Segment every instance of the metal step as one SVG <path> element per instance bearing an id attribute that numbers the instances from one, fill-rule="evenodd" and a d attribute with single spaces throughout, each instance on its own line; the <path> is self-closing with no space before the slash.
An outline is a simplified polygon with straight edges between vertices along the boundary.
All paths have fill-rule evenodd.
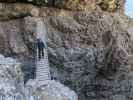
<path id="1" fill-rule="evenodd" d="M 47 72 L 37 72 L 38 75 L 36 76 L 41 75 L 41 76 L 44 75 L 48 75 L 49 73 L 50 72 L 45 73 Z"/>
<path id="2" fill-rule="evenodd" d="M 39 69 L 35 70 L 41 72 L 45 71 L 50 72 L 49 68 L 41 68 Z"/>
<path id="3" fill-rule="evenodd" d="M 50 65 L 47 63 L 39 63 L 36 65 L 40 66 L 45 65 Z"/>
<path id="4" fill-rule="evenodd" d="M 37 72 L 39 70 L 40 71 L 45 70 L 49 71 L 50 70 L 48 66 L 44 68 L 42 67 L 37 68 Z"/>
<path id="5" fill-rule="evenodd" d="M 39 66 L 40 65 L 49 65 L 49 63 L 38 63 L 37 65 Z"/>
<path id="6" fill-rule="evenodd" d="M 39 68 L 36 69 L 49 69 L 49 66 L 40 66 L 42 67 L 38 66 L 40 67 L 36 66 Z"/>
<path id="7" fill-rule="evenodd" d="M 39 66 L 40 64 L 40 66 L 45 65 L 50 65 L 47 63 L 38 63 L 37 65 Z"/>
<path id="8" fill-rule="evenodd" d="M 40 74 L 36 76 L 43 76 L 41 77 L 49 76 L 49 73 L 44 73 L 46 74 L 42 73 L 41 74 L 39 73 Z"/>
<path id="9" fill-rule="evenodd" d="M 37 66 L 38 68 L 36 69 L 49 69 L 49 66 Z"/>
<path id="10" fill-rule="evenodd" d="M 37 76 L 41 75 L 39 76 L 45 75 L 49 75 L 51 73 L 45 72 L 37 72 L 38 75 Z"/>
<path id="11" fill-rule="evenodd" d="M 37 76 L 38 81 L 39 80 L 45 79 L 49 79 L 49 76 L 44 76 L 46 77 L 42 76 Z M 45 81 L 46 80 L 44 80 L 44 81 Z"/>
<path id="12" fill-rule="evenodd" d="M 40 76 L 38 76 L 37 78 L 38 80 L 42 80 L 46 81 L 43 79 L 49 79 L 49 76 L 44 77 Z"/>
<path id="13" fill-rule="evenodd" d="M 37 68 L 49 68 L 49 66 L 47 65 L 40 65 L 42 66 L 37 66 Z"/>
<path id="14" fill-rule="evenodd" d="M 51 72 L 46 71 L 48 72 L 40 71 L 35 72 L 39 75 L 43 75 L 41 74 L 45 75 L 46 73 L 49 74 Z"/>
<path id="15" fill-rule="evenodd" d="M 38 67 L 37 70 L 40 69 L 48 69 L 49 71 L 49 67 L 47 66 L 41 66 L 43 67 Z"/>
<path id="16" fill-rule="evenodd" d="M 44 74 L 46 75 L 39 75 L 36 77 L 43 78 L 49 78 L 49 74 Z"/>
<path id="17" fill-rule="evenodd" d="M 40 66 L 42 67 L 38 67 L 37 70 L 40 69 L 49 69 L 49 67 L 47 66 Z"/>
<path id="18" fill-rule="evenodd" d="M 49 70 L 47 69 L 41 69 L 43 70 L 38 69 L 37 72 L 49 72 Z"/>

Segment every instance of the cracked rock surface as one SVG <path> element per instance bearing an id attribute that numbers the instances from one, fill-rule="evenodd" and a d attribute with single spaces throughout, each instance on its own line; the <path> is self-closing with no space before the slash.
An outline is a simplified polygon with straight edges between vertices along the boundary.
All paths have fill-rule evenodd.
<path id="1" fill-rule="evenodd" d="M 35 52 L 34 49 L 34 40 L 35 38 L 33 33 L 36 31 L 36 24 L 39 17 L 44 23 L 43 29 L 47 28 L 46 29 L 46 41 L 48 46 L 49 60 L 51 69 L 52 79 L 55 79 L 68 86 L 78 94 L 80 100 L 133 100 L 133 95 L 132 97 L 133 89 L 133 68 L 132 64 L 127 63 L 129 59 L 127 58 L 133 55 L 133 45 L 132 47 L 133 39 L 133 35 L 132 21 L 124 17 L 119 16 L 115 14 L 113 16 L 107 13 L 100 11 L 85 12 L 85 11 L 78 12 L 74 11 L 64 11 L 57 9 L 47 8 L 43 8 L 39 9 L 39 16 L 37 10 L 35 6 L 36 12 L 35 10 L 37 16 L 30 16 L 19 19 L 10 20 L 6 21 L 0 21 L 0 52 L 6 56 L 11 56 L 18 59 L 23 62 L 29 61 L 29 63 L 24 66 L 25 71 L 24 75 L 28 76 L 27 72 L 30 72 L 34 64 L 32 61 Z M 30 9 L 30 7 L 27 8 Z"/>

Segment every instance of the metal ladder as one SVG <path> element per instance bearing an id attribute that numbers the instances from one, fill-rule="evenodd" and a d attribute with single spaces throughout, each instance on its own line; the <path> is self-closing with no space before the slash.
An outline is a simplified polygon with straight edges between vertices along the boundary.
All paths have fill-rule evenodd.
<path id="1" fill-rule="evenodd" d="M 45 84 L 46 81 L 51 80 L 50 71 L 48 57 L 47 49 L 44 49 L 44 57 L 40 59 L 38 57 L 38 50 L 37 48 L 37 53 L 36 58 L 37 56 L 36 61 L 36 79 L 37 79 L 39 83 L 44 84 Z"/>

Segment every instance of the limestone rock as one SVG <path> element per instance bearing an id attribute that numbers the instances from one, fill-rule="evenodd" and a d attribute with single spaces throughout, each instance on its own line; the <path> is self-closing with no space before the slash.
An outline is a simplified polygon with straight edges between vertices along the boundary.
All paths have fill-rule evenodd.
<path id="1" fill-rule="evenodd" d="M 51 69 L 52 79 L 58 80 L 65 85 L 74 90 L 75 90 L 79 97 L 79 100 L 115 100 L 119 99 L 132 100 L 133 98 L 132 94 L 133 92 L 133 77 L 132 66 L 127 63 L 128 57 L 133 55 L 133 45 L 132 47 L 133 40 L 131 19 L 129 25 L 129 19 L 123 18 L 117 15 L 112 16 L 101 11 L 102 10 L 89 12 L 62 11 L 54 9 L 42 8 L 44 9 L 39 10 L 39 17 L 29 16 L 21 19 L 5 21 L 0 23 L 0 52 L 5 55 L 10 55 L 14 56 L 19 59 L 20 59 L 24 62 L 28 61 L 29 62 L 34 56 L 35 51 L 34 46 L 35 36 L 34 38 L 34 34 L 38 25 L 35 24 L 40 16 L 44 26 L 38 27 L 45 30 L 46 36 L 46 42 L 48 46 L 49 61 Z M 36 95 L 41 94 L 40 98 L 43 98 L 43 93 L 49 99 L 50 95 L 46 93 L 39 88 L 39 90 L 35 91 Z M 30 68 L 35 65 L 32 61 L 32 63 L 26 65 L 27 73 L 30 72 Z M 31 98 L 34 99 L 34 95 L 32 95 Z M 47 89 L 51 89 L 49 86 Z M 31 11 L 32 7 L 31 9 L 27 11 Z M 26 77 L 28 75 L 25 73 Z M 51 97 L 58 98 L 54 96 Z"/>
<path id="2" fill-rule="evenodd" d="M 47 23 L 47 28 L 48 34 L 47 32 L 48 42 L 49 58 L 51 66 L 53 79 L 61 80 L 61 82 L 76 90 L 79 95 L 79 100 L 116 100 L 122 98 L 126 100 L 131 100 L 127 97 L 133 98 L 131 95 L 133 89 L 127 89 L 128 86 L 132 88 L 132 71 L 128 69 L 127 59 L 129 55 L 132 55 L 132 35 L 128 32 L 128 28 L 124 27 L 120 18 L 116 15 L 113 17 L 107 14 L 98 12 L 79 12 L 71 16 L 52 16 Z M 121 91 L 121 92 L 117 93 L 115 91 Z M 68 21 L 72 22 L 70 24 L 66 24 L 70 22 Z M 131 72 L 130 74 L 127 72 Z M 122 90 L 124 93 L 122 94 Z M 125 92 L 124 91 L 129 91 Z"/>
<path id="3" fill-rule="evenodd" d="M 27 85 L 27 88 L 30 88 L 32 90 L 31 94 L 34 98 L 34 99 L 38 97 L 39 98 L 42 100 L 78 100 L 78 98 L 76 94 L 74 93 L 76 92 L 74 92 L 67 87 L 66 87 L 60 83 L 55 81 L 49 81 L 47 85 L 37 87 L 38 82 L 35 80 L 31 81 L 29 81 Z"/>
<path id="4" fill-rule="evenodd" d="M 23 72 L 22 72 L 20 64 L 17 63 L 14 59 L 10 58 L 11 57 L 6 58 L 3 56 L 1 56 L 1 58 L 3 57 L 5 62 L 3 65 L 0 61 L 0 98 L 2 98 L 2 100 L 14 100 L 12 99 L 19 100 L 37 100 L 39 98 L 41 100 L 78 100 L 78 98 L 75 92 L 66 87 L 60 83 L 55 81 L 49 81 L 47 86 L 41 86 L 37 87 L 37 84 L 32 84 L 38 82 L 36 81 L 33 82 L 29 81 L 29 85 L 27 82 L 27 87 L 25 87 L 23 77 Z M 11 61 L 15 64 L 11 65 L 9 61 Z"/>

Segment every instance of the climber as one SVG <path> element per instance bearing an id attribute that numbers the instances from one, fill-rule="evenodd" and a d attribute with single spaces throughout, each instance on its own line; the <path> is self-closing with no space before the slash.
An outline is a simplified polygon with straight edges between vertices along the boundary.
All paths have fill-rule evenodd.
<path id="1" fill-rule="evenodd" d="M 46 49 L 47 48 L 46 43 L 44 43 L 39 37 L 37 40 L 38 53 L 38 55 L 40 60 L 43 56 L 44 58 L 44 47 Z"/>

